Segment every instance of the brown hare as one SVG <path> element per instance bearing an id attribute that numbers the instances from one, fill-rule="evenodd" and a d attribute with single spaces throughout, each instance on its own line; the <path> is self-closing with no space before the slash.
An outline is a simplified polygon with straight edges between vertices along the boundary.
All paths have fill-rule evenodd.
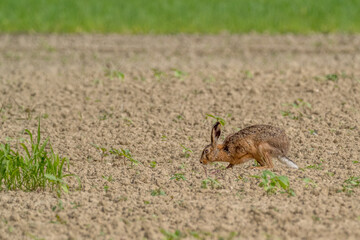
<path id="1" fill-rule="evenodd" d="M 272 158 L 276 158 L 281 162 L 291 168 L 298 169 L 298 166 L 286 156 L 290 146 L 289 140 L 283 129 L 268 125 L 256 125 L 247 127 L 234 134 L 227 136 L 222 144 L 217 143 L 221 133 L 221 126 L 219 122 L 216 122 L 211 131 L 211 144 L 207 145 L 204 149 L 201 156 L 200 163 L 205 165 L 209 162 L 229 162 L 227 168 L 231 168 L 235 165 L 244 163 L 254 158 L 258 162 L 260 166 L 254 168 L 261 169 L 273 168 Z"/>

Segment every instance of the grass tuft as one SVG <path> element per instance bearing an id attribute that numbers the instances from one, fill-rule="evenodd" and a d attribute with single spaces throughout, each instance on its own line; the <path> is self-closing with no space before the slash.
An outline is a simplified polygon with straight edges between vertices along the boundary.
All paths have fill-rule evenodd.
<path id="1" fill-rule="evenodd" d="M 290 196 L 295 196 L 295 194 L 294 190 L 290 188 L 290 183 L 287 176 L 279 176 L 272 172 L 268 170 L 264 170 L 261 176 L 257 176 L 257 175 L 251 177 L 254 177 L 262 180 L 259 185 L 261 188 L 262 186 L 267 193 L 268 194 L 274 194 L 278 192 L 280 189 L 280 193 L 286 193 Z"/>
<path id="2" fill-rule="evenodd" d="M 34 191 L 38 189 L 49 189 L 57 192 L 58 196 L 63 192 L 67 193 L 69 189 L 69 185 L 64 180 L 65 177 L 76 176 L 81 187 L 78 177 L 73 174 L 64 174 L 63 171 L 66 163 L 69 170 L 69 159 L 60 156 L 54 152 L 49 142 L 49 138 L 45 139 L 45 141 L 41 141 L 40 120 L 39 121 L 36 140 L 28 129 L 24 131 L 29 135 L 30 141 L 30 147 L 23 143 L 19 143 L 23 151 L 14 150 L 9 143 L 1 144 L 0 147 L 0 190 L 15 190 Z"/>

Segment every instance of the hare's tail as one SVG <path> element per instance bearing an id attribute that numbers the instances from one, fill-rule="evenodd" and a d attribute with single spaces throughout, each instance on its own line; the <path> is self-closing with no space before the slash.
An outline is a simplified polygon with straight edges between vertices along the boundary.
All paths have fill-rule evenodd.
<path id="1" fill-rule="evenodd" d="M 291 160 L 285 156 L 279 156 L 278 159 L 280 162 L 286 165 L 291 168 L 296 169 L 298 169 L 298 166 Z"/>

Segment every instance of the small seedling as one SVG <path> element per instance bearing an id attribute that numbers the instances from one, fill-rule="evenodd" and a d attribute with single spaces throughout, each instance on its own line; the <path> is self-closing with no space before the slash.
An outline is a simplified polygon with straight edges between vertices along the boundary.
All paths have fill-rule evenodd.
<path id="1" fill-rule="evenodd" d="M 76 209 L 78 209 L 76 208 L 81 207 L 81 204 L 78 202 L 71 202 L 69 203 L 74 206 L 71 208 Z"/>
<path id="2" fill-rule="evenodd" d="M 108 151 L 105 147 L 99 146 L 95 144 L 92 144 L 96 149 L 100 151 L 101 155 L 101 159 L 102 159 L 107 156 L 109 155 L 108 152 Z"/>
<path id="3" fill-rule="evenodd" d="M 112 182 L 113 181 L 113 177 L 111 175 L 109 176 L 108 177 L 103 175 L 102 178 L 108 181 L 108 182 Z"/>
<path id="4" fill-rule="evenodd" d="M 215 179 L 209 177 L 205 179 L 203 179 L 201 184 L 201 188 L 206 189 L 207 189 L 209 185 L 210 186 L 212 190 L 213 189 L 218 189 L 222 187 L 220 183 Z"/>
<path id="5" fill-rule="evenodd" d="M 246 70 L 245 73 L 246 77 L 250 79 L 253 79 L 254 77 L 253 73 L 252 73 L 248 70 Z"/>
<path id="6" fill-rule="evenodd" d="M 312 129 L 310 129 L 309 132 L 311 135 L 318 135 L 317 131 Z"/>
<path id="7" fill-rule="evenodd" d="M 190 149 L 185 147 L 184 145 L 180 144 L 180 145 L 183 149 L 184 156 L 185 158 L 189 158 L 191 153 L 192 153 L 194 152 Z"/>
<path id="8" fill-rule="evenodd" d="M 151 196 L 162 196 L 166 195 L 165 191 L 159 188 L 151 191 Z"/>
<path id="9" fill-rule="evenodd" d="M 263 171 L 263 172 L 261 176 L 257 176 L 257 175 L 251 177 L 254 177 L 262 180 L 259 185 L 259 186 L 264 188 L 265 191 L 269 194 L 274 194 L 278 192 L 278 191 L 282 189 L 284 191 L 280 191 L 280 193 L 288 193 L 289 196 L 295 196 L 295 194 L 294 190 L 290 188 L 290 184 L 287 176 L 279 176 L 272 172 L 268 170 Z"/>
<path id="10" fill-rule="evenodd" d="M 209 114 L 206 114 L 206 119 L 210 118 L 209 117 L 214 119 L 214 120 L 218 122 L 223 126 L 225 126 L 226 123 L 224 119 L 218 116 L 213 115 Z"/>
<path id="11" fill-rule="evenodd" d="M 178 230 L 177 229 L 174 233 L 164 230 L 165 229 L 161 229 L 160 232 L 164 235 L 166 240 L 178 240 L 184 237 L 186 236 L 183 234 Z"/>
<path id="12" fill-rule="evenodd" d="M 311 108 L 312 107 L 310 103 L 306 102 L 301 98 L 299 98 L 295 100 L 291 105 L 296 108 L 303 107 Z"/>
<path id="13" fill-rule="evenodd" d="M 186 179 L 183 173 L 177 173 L 173 174 L 173 175 L 170 179 L 170 180 L 174 180 L 175 178 L 176 181 L 183 180 L 185 181 Z"/>
<path id="14" fill-rule="evenodd" d="M 325 76 L 326 80 L 336 82 L 338 82 L 339 78 L 337 74 L 329 74 Z"/>
<path id="15" fill-rule="evenodd" d="M 306 167 L 307 169 L 322 170 L 323 170 L 322 163 L 317 163 L 319 164 L 310 165 Z"/>
<path id="16" fill-rule="evenodd" d="M 310 187 L 315 188 L 317 187 L 317 185 L 312 179 L 308 178 L 304 178 L 303 181 L 304 182 L 306 183 L 305 187 L 308 188 Z"/>
<path id="17" fill-rule="evenodd" d="M 185 72 L 181 71 L 177 69 L 172 69 L 174 73 L 174 75 L 177 79 L 178 78 L 182 80 L 185 76 L 189 75 Z"/>
<path id="18" fill-rule="evenodd" d="M 351 177 L 344 181 L 343 186 L 343 187 L 342 191 L 348 194 L 349 195 L 354 192 L 354 188 L 357 187 L 359 187 L 360 183 L 360 177 L 356 177 L 352 176 Z"/>
<path id="19" fill-rule="evenodd" d="M 152 69 L 153 73 L 153 76 L 158 80 L 162 80 L 162 79 L 165 74 L 165 73 L 156 68 L 154 68 Z"/>
<path id="20" fill-rule="evenodd" d="M 126 159 L 130 160 L 131 164 L 131 167 L 134 163 L 136 165 L 140 163 L 140 162 L 133 158 L 131 153 L 130 150 L 126 149 L 119 149 L 121 150 L 115 149 L 111 149 L 109 152 L 110 154 L 115 155 L 115 156 L 121 158 L 119 157 L 123 157 L 125 166 L 126 164 L 125 159 Z"/>
<path id="21" fill-rule="evenodd" d="M 360 162 L 358 161 L 353 161 L 354 164 L 358 164 Z"/>
<path id="22" fill-rule="evenodd" d="M 285 111 L 281 111 L 281 115 L 285 117 L 287 117 L 287 116 L 294 120 L 298 120 L 300 116 L 297 116 L 293 113 L 287 110 Z"/>
<path id="23" fill-rule="evenodd" d="M 55 211 L 57 208 L 60 212 L 60 210 L 64 210 L 63 203 L 60 199 L 57 204 L 58 205 L 54 205 L 52 208 L 52 211 Z"/>
<path id="24" fill-rule="evenodd" d="M 104 186 L 104 191 L 107 192 L 108 192 L 109 188 L 109 186 L 107 185 Z"/>
<path id="25" fill-rule="evenodd" d="M 121 71 L 106 69 L 105 74 L 105 76 L 109 77 L 111 81 L 112 80 L 115 78 L 122 80 L 124 80 L 125 76 L 124 73 L 120 72 Z"/>
<path id="26" fill-rule="evenodd" d="M 157 162 L 155 161 L 151 161 L 150 163 L 150 167 L 153 168 L 155 168 L 157 164 Z"/>

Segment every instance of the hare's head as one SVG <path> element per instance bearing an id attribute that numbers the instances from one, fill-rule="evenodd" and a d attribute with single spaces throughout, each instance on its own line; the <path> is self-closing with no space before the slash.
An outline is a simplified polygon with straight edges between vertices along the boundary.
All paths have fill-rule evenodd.
<path id="1" fill-rule="evenodd" d="M 217 160 L 217 156 L 219 149 L 218 151 L 217 144 L 218 138 L 220 137 L 221 133 L 221 126 L 219 122 L 216 122 L 212 129 L 211 134 L 211 144 L 207 145 L 202 152 L 201 158 L 200 159 L 200 163 L 204 164 L 204 165 L 208 163 L 209 162 L 213 162 Z"/>

